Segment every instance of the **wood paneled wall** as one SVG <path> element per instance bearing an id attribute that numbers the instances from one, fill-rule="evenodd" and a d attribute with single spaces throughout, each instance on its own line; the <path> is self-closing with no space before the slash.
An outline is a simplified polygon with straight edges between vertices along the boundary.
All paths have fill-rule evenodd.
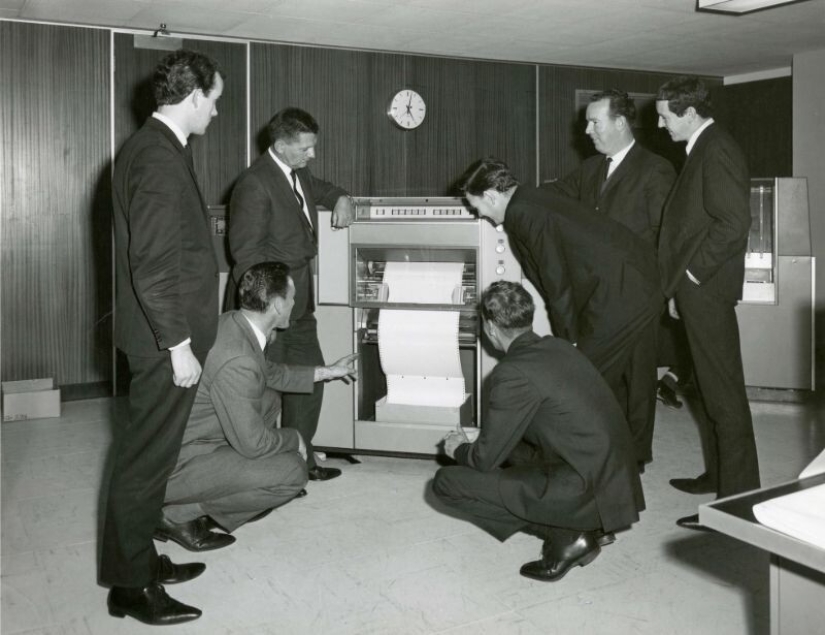
<path id="1" fill-rule="evenodd" d="M 750 172 L 753 177 L 789 177 L 793 175 L 793 85 L 791 76 L 719 87 L 714 95 L 715 118 L 730 131 L 740 144 L 748 159 Z"/>
<path id="2" fill-rule="evenodd" d="M 97 383 L 111 378 L 111 254 L 110 227 L 105 208 L 110 182 L 109 51 L 109 30 L 37 25 L 3 21 L 0 25 L 0 141 L 2 152 L 2 356 L 2 380 L 55 377 L 59 384 Z"/>
<path id="3" fill-rule="evenodd" d="M 321 128 L 316 160 L 311 167 L 315 174 L 349 189 L 353 194 L 374 196 L 443 195 L 450 193 L 452 183 L 472 161 L 490 153 L 508 160 L 517 171 L 535 172 L 535 66 L 254 43 L 251 50 L 251 121 L 252 147 L 261 153 L 267 145 L 265 127 L 272 114 L 287 106 L 298 106 L 312 113 Z M 406 132 L 395 127 L 386 116 L 387 103 L 397 90 L 408 87 L 419 91 L 427 102 L 427 115 L 423 126 Z"/>
<path id="4" fill-rule="evenodd" d="M 479 61 L 274 44 L 186 40 L 184 46 L 208 53 L 219 61 L 227 84 L 215 118 L 205 136 L 193 140 L 196 171 L 209 204 L 227 204 L 235 178 L 247 165 L 247 128 L 253 158 L 266 148 L 265 125 L 274 112 L 291 104 L 310 111 L 322 126 L 314 173 L 359 195 L 384 196 L 456 194 L 452 184 L 470 163 L 489 154 L 505 159 L 525 184 L 563 176 L 594 150 L 575 106 L 575 90 L 619 87 L 630 92 L 654 93 L 670 74 Z M 115 33 L 115 118 L 110 121 L 110 31 L 0 21 L 0 146 L 2 150 L 2 373 L 4 380 L 54 376 L 62 386 L 111 381 L 111 328 L 110 135 L 113 126 L 117 149 L 154 109 L 148 82 L 153 66 L 165 52 L 135 48 L 133 35 Z M 741 128 L 727 115 L 742 112 L 737 105 L 721 114 L 750 155 L 753 172 L 781 170 L 763 166 L 783 164 L 791 116 L 771 116 L 767 123 L 755 116 L 789 100 L 782 80 L 745 97 L 756 111 L 751 120 L 759 123 Z M 427 120 L 415 131 L 400 131 L 386 118 L 386 107 L 393 92 L 406 87 L 417 89 L 428 102 Z M 653 131 L 654 150 L 680 158 L 681 147 Z M 723 101 L 739 101 L 745 87 L 723 91 Z M 249 54 L 249 128 L 247 124 L 247 50 Z"/>

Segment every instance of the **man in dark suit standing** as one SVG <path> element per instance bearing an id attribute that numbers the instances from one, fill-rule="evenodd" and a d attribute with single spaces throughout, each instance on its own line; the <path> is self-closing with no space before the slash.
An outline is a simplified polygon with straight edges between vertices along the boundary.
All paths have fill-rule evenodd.
<path id="1" fill-rule="evenodd" d="M 632 127 L 636 117 L 636 107 L 629 95 L 623 91 L 612 89 L 594 94 L 586 110 L 586 132 L 600 154 L 586 159 L 580 167 L 562 179 L 542 186 L 548 189 L 577 199 L 596 212 L 621 223 L 641 238 L 651 256 L 655 257 L 663 205 L 677 175 L 670 162 L 644 148 L 635 141 Z M 652 444 L 656 405 L 657 367 L 657 324 L 654 320 L 636 344 L 622 378 L 622 390 L 617 396 L 625 411 L 632 435 L 640 469 L 652 459 Z"/>
<path id="2" fill-rule="evenodd" d="M 152 539 L 164 499 L 166 483 L 176 461 L 205 357 L 215 338 L 218 313 L 218 267 L 211 240 L 207 209 L 195 177 L 188 145 L 189 134 L 203 135 L 216 112 L 216 103 L 223 91 L 223 81 L 215 62 L 203 54 L 183 50 L 168 55 L 156 67 L 152 83 L 158 111 L 125 144 L 116 161 L 113 184 L 117 295 L 115 344 L 128 356 L 130 371 L 129 422 L 119 431 L 102 538 L 100 580 L 111 587 L 108 604 L 111 616 L 129 615 L 148 624 L 172 624 L 196 619 L 202 613 L 167 596 L 161 583 L 183 582 L 202 573 L 204 564 L 175 565 L 156 552 Z"/>
<path id="3" fill-rule="evenodd" d="M 700 426 L 706 446 L 706 471 L 697 478 L 671 479 L 671 485 L 690 494 L 714 492 L 723 497 L 760 487 L 759 468 L 751 416 L 745 386 L 735 306 L 741 297 L 744 278 L 744 259 L 751 220 L 749 201 L 749 174 L 743 153 L 731 136 L 713 121 L 708 91 L 700 80 L 690 77 L 679 77 L 664 84 L 658 92 L 656 105 L 660 127 L 665 127 L 674 141 L 687 141 L 687 159 L 664 209 L 659 246 L 659 265 L 664 293 L 670 300 L 671 313 L 683 320 L 694 366 L 694 374 L 705 415 Z M 680 526 L 702 530 L 697 513 L 676 521 Z"/>
<path id="4" fill-rule="evenodd" d="M 167 487 L 164 515 L 177 523 L 201 522 L 231 532 L 247 522 L 258 519 L 299 495 L 307 482 L 306 446 L 298 430 L 276 426 L 281 402 L 280 392 L 310 393 L 315 382 L 354 377 L 354 354 L 325 367 L 298 366 L 290 367 L 266 361 L 263 350 L 272 330 L 287 328 L 294 303 L 295 288 L 285 264 L 265 262 L 254 265 L 244 273 L 239 286 L 240 310 L 226 312 L 220 317 L 216 342 L 207 357 L 194 405 L 187 426 L 178 462 Z"/>
<path id="5" fill-rule="evenodd" d="M 464 175 L 463 186 L 468 203 L 481 215 L 503 225 L 526 276 L 538 290 L 547 305 L 554 334 L 574 344 L 591 360 L 617 396 L 623 393 L 623 377 L 635 347 L 661 313 L 663 303 L 655 257 L 641 239 L 623 224 L 592 212 L 574 199 L 541 189 L 521 186 L 504 163 L 494 158 L 487 158 L 473 164 Z"/>
<path id="6" fill-rule="evenodd" d="M 287 365 L 324 366 L 324 361 L 317 334 L 317 324 L 314 312 L 314 292 L 311 265 L 317 253 L 318 204 L 331 209 L 333 227 L 347 227 L 354 219 L 354 207 L 346 191 L 312 175 L 307 165 L 314 158 L 319 126 L 310 114 L 297 108 L 286 108 L 275 115 L 269 123 L 270 148 L 240 175 L 232 195 L 230 205 L 229 244 L 234 263 L 232 276 L 236 285 L 249 267 L 260 262 L 277 261 L 288 265 L 296 288 L 295 304 L 289 328 L 267 349 L 267 359 Z M 283 400 L 282 425 L 299 431 L 307 445 L 308 476 L 310 480 L 326 480 L 340 476 L 340 470 L 317 465 L 312 444 L 319 420 L 323 397 L 323 382 L 318 382 L 311 394 L 285 394 Z"/>
<path id="7" fill-rule="evenodd" d="M 542 559 L 522 565 L 521 574 L 542 581 L 558 581 L 571 567 L 588 565 L 600 554 L 600 545 L 612 542 L 611 532 L 636 522 L 645 505 L 630 436 L 622 413 L 609 387 L 593 365 L 572 344 L 550 336 L 541 338 L 532 331 L 534 305 L 530 294 L 518 283 L 502 281 L 493 283 L 483 294 L 479 305 L 485 336 L 504 356 L 490 374 L 480 436 L 471 444 L 461 429 L 444 438 L 444 450 L 460 464 L 439 469 L 433 483 L 434 492 L 443 503 L 469 516 L 479 526 L 501 541 L 520 530 L 543 537 Z"/>

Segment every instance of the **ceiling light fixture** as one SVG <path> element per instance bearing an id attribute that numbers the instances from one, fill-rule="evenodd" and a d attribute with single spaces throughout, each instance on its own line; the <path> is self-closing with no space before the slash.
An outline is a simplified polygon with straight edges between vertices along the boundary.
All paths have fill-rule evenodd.
<path id="1" fill-rule="evenodd" d="M 709 11 L 740 14 L 775 7 L 780 5 L 803 1 L 805 0 L 698 0 L 697 10 L 702 11 Z"/>

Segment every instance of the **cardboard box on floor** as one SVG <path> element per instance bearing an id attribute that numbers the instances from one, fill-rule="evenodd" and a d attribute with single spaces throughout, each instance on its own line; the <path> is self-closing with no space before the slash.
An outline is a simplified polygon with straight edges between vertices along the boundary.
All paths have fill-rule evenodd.
<path id="1" fill-rule="evenodd" d="M 12 421 L 54 417 L 61 417 L 60 389 L 55 387 L 55 382 L 53 378 L 3 382 L 0 386 L 2 390 L 3 404 L 3 421 Z"/>

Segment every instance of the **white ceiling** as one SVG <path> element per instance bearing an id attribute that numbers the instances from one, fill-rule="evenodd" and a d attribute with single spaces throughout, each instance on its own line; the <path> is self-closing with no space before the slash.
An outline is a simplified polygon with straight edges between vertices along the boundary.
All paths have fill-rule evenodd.
<path id="1" fill-rule="evenodd" d="M 740 16 L 696 12 L 696 0 L 73 0 L 0 0 L 0 18 L 80 24 L 153 31 L 163 22 L 174 36 L 204 35 L 362 49 L 514 61 L 690 73 L 728 77 L 790 67 L 793 54 L 825 48 L 825 0 L 808 0 Z"/>

